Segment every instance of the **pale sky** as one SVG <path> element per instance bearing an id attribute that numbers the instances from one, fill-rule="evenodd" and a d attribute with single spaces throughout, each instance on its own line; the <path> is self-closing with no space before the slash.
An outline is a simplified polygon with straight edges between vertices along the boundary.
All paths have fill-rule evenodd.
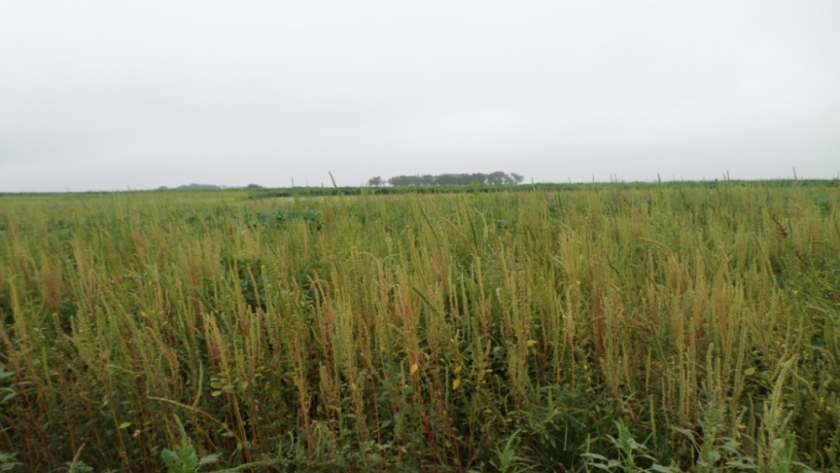
<path id="1" fill-rule="evenodd" d="M 608 181 L 611 174 L 628 181 L 716 179 L 728 170 L 732 179 L 792 178 L 794 166 L 800 178 L 835 178 L 840 172 L 840 3 L 836 1 L 486 1 L 228 1 L 0 1 L 0 192 L 145 189 L 193 183 L 277 186 L 330 184 L 330 170 L 339 185 L 360 185 L 375 176 L 505 171 L 523 174 L 528 182 Z"/>

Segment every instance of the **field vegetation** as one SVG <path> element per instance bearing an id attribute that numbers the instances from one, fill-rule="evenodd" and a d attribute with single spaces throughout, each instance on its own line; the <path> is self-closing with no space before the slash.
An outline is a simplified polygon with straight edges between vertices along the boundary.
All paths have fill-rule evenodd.
<path id="1" fill-rule="evenodd" d="M 726 471 L 737 472 L 840 471 L 840 188 L 836 181 L 808 182 L 561 186 L 484 192 L 471 186 L 458 193 L 378 195 L 363 189 L 355 195 L 317 196 L 300 192 L 276 199 L 270 191 L 166 192 L 0 197 L 0 471 L 460 471 Z"/>

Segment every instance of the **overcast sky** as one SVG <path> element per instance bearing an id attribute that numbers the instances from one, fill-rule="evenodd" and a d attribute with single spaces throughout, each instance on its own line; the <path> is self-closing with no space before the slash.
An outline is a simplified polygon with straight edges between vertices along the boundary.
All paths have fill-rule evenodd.
<path id="1" fill-rule="evenodd" d="M 329 170 L 340 185 L 359 185 L 373 176 L 503 171 L 520 173 L 537 182 L 606 181 L 613 175 L 626 181 L 715 179 L 728 170 L 733 180 L 790 177 L 835 178 L 840 171 L 840 1 L 635 1 L 631 2 L 487 1 L 311 1 L 278 2 L 154 1 L 0 1 L 0 19 L 0 192 L 144 189 L 193 183 L 278 186 L 330 184 Z"/>

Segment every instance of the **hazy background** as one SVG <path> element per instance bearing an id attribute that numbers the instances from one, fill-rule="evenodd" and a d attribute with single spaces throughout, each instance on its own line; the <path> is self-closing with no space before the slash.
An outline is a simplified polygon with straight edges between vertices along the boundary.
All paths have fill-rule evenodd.
<path id="1" fill-rule="evenodd" d="M 800 178 L 834 178 L 840 171 L 840 1 L 571 2 L 539 1 L 307 2 L 166 2 L 0 1 L 0 191 L 71 191 L 151 188 L 193 183 L 278 186 L 330 184 L 328 170 L 340 185 L 358 185 L 373 176 L 503 171 L 524 174 L 527 181 L 607 181 L 612 174 L 623 180 L 715 179 L 728 170 L 733 179 L 790 178 L 795 166 Z"/>

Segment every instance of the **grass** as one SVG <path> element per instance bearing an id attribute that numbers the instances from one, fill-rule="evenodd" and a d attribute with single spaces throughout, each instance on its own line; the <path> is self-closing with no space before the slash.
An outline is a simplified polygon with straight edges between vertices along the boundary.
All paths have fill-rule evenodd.
<path id="1" fill-rule="evenodd" d="M 280 471 L 584 471 L 589 468 L 616 471 L 840 471 L 840 188 L 831 183 L 741 183 L 585 186 L 436 194 L 305 196 L 266 200 L 244 192 L 177 192 L 1 197 L 0 212 L 0 463 L 13 471 L 53 471 L 71 463 L 100 471 L 165 471 L 176 452 L 186 452 L 191 470 Z"/>

